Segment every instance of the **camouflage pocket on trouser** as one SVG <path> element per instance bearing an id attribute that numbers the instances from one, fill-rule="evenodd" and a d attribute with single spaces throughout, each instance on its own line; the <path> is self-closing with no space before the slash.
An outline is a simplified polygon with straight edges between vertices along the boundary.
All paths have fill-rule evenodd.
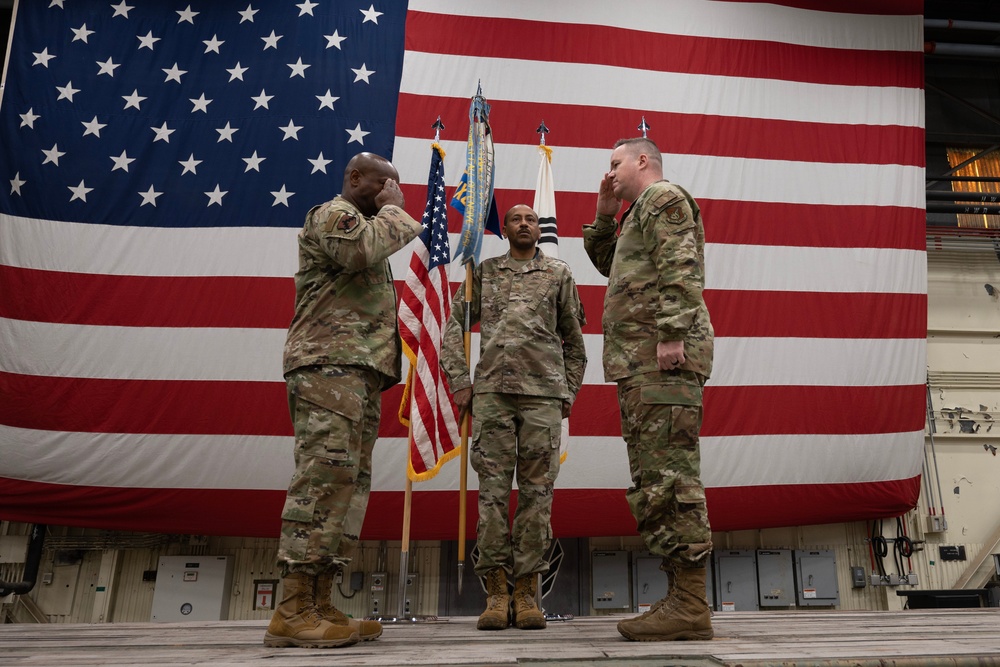
<path id="1" fill-rule="evenodd" d="M 288 521 L 306 523 L 312 522 L 315 509 L 316 500 L 312 498 L 300 496 L 287 496 L 281 516 L 283 520 Z"/>
<path id="2" fill-rule="evenodd" d="M 674 405 L 697 406 L 702 405 L 702 387 L 695 385 L 665 384 L 645 384 L 640 387 L 641 403 L 649 405 Z"/>
<path id="3" fill-rule="evenodd" d="M 365 403 L 370 392 L 366 385 L 365 376 L 369 374 L 366 370 L 347 367 L 311 367 L 290 372 L 285 376 L 287 389 L 290 394 L 343 416 L 353 421 L 359 421 L 362 417 Z"/>
<path id="4" fill-rule="evenodd" d="M 365 406 L 373 390 L 369 371 L 347 367 L 315 367 L 291 372 L 286 377 L 296 441 L 296 453 L 322 457 L 343 462 L 348 460 L 351 442 L 360 438 L 360 430 Z"/>

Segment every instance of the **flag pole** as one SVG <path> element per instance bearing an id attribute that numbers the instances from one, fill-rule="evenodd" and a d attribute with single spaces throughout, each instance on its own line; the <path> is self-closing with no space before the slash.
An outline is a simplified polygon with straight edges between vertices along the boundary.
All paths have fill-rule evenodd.
<path id="1" fill-rule="evenodd" d="M 467 474 L 467 446 L 470 417 L 468 412 L 460 425 L 460 485 L 459 508 L 458 545 L 458 573 L 457 592 L 461 597 L 464 571 L 465 549 L 465 542 Z M 469 331 L 470 313 L 469 308 L 471 300 L 471 274 L 467 263 L 466 268 L 466 277 L 464 327 L 464 349 L 467 366 L 470 359 L 470 348 L 471 340 Z M 439 142 L 440 132 L 444 127 L 439 116 L 433 127 L 436 131 L 435 138 L 435 143 Z"/>
<path id="2" fill-rule="evenodd" d="M 457 587 L 458 595 L 461 596 L 464 577 L 466 538 L 467 508 L 468 448 L 469 433 L 471 425 L 471 396 L 470 403 L 461 425 L 460 478 L 458 539 L 458 583 Z M 471 324 L 472 286 L 472 274 L 471 263 L 467 263 L 465 280 L 463 337 L 465 357 L 467 366 L 471 363 Z"/>
<path id="3" fill-rule="evenodd" d="M 467 367 L 471 362 L 471 314 L 473 289 L 472 285 L 473 271 L 479 259 L 482 241 L 483 228 L 489 218 L 493 197 L 493 143 L 488 122 L 489 106 L 482 94 L 482 88 L 480 84 L 470 106 L 469 118 L 470 124 L 465 182 L 467 186 L 467 205 L 463 205 L 464 222 L 462 231 L 461 246 L 463 260 L 466 265 L 464 305 L 464 343 Z M 469 433 L 471 429 L 471 408 L 462 421 L 460 455 L 461 465 L 460 478 L 458 542 L 458 594 L 462 594 L 465 560 L 467 511 L 467 480 Z"/>
<path id="4" fill-rule="evenodd" d="M 411 449 L 409 444 L 412 439 L 412 421 L 408 429 L 407 464 L 404 501 L 401 549 L 399 571 L 398 600 L 396 621 L 406 619 L 405 610 L 406 586 L 408 570 L 411 516 L 412 504 L 412 480 L 409 473 L 409 469 L 411 465 Z"/>
<path id="5" fill-rule="evenodd" d="M 411 473 L 412 465 L 413 419 L 408 419 L 407 462 L 405 486 L 400 559 L 397 613 L 395 620 L 416 620 L 413 614 L 407 616 L 405 606 L 408 571 L 409 551 L 411 527 L 413 484 Z M 431 128 L 435 130 L 434 145 L 440 141 L 440 132 L 444 127 L 439 116 Z M 412 364 L 409 371 L 411 379 L 415 371 Z M 408 381 L 407 386 L 412 386 L 412 382 Z"/>

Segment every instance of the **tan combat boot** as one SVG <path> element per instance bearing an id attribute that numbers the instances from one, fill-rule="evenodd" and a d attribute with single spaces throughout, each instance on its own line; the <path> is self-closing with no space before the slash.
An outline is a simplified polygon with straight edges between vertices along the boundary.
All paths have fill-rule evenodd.
<path id="1" fill-rule="evenodd" d="M 713 638 L 714 634 L 711 623 L 711 611 L 706 600 L 706 567 L 694 568 L 676 567 L 672 595 L 657 607 L 646 614 L 619 622 L 618 631 L 626 638 L 635 641 L 707 640 Z"/>
<path id="2" fill-rule="evenodd" d="M 319 613 L 326 620 L 333 624 L 342 626 L 346 625 L 357 632 L 360 640 L 365 641 L 374 640 L 382 634 L 383 628 L 377 620 L 354 619 L 349 617 L 332 604 L 332 592 L 335 575 L 335 571 L 327 571 L 316 578 L 316 602 Z"/>
<path id="3" fill-rule="evenodd" d="M 495 568 L 487 572 L 486 577 L 487 609 L 481 614 L 477 623 L 477 630 L 502 630 L 509 627 L 510 597 L 508 593 L 506 572 L 502 568 Z"/>
<path id="4" fill-rule="evenodd" d="M 359 636 L 357 631 L 345 625 L 334 625 L 321 616 L 315 604 L 315 578 L 302 573 L 292 573 L 283 579 L 283 597 L 277 607 L 265 634 L 264 645 L 277 648 L 293 646 L 308 648 L 327 648 L 351 645 L 359 642 Z"/>
<path id="5" fill-rule="evenodd" d="M 631 620 L 635 620 L 644 619 L 653 614 L 661 607 L 667 604 L 673 604 L 676 600 L 675 591 L 676 567 L 664 558 L 659 569 L 665 572 L 668 578 L 667 595 L 651 605 L 649 609 Z"/>
<path id="6" fill-rule="evenodd" d="M 543 614 L 535 604 L 537 575 L 532 574 L 516 579 L 513 597 L 513 607 L 516 627 L 520 629 L 546 629 L 546 620 Z"/>

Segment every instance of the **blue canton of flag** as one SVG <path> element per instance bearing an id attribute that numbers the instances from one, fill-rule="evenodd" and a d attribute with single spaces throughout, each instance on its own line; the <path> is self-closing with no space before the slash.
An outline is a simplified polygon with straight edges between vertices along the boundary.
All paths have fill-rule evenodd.
<path id="1" fill-rule="evenodd" d="M 0 190 L 0 212 L 50 220 L 153 227 L 298 226 L 311 206 L 330 199 L 339 190 L 343 167 L 352 155 L 365 150 L 392 158 L 396 112 L 401 66 L 407 3 L 398 1 L 317 3 L 148 1 L 109 3 L 34 0 L 17 4 L 7 83 L 0 113 L 0 178 L 10 184 Z"/>
<path id="2" fill-rule="evenodd" d="M 432 159 L 428 184 L 426 205 L 422 218 L 424 230 L 419 237 L 420 241 L 427 247 L 428 255 L 428 270 L 434 269 L 441 265 L 449 263 L 451 254 L 449 240 L 443 162 L 440 151 L 436 149 L 432 152 Z"/>

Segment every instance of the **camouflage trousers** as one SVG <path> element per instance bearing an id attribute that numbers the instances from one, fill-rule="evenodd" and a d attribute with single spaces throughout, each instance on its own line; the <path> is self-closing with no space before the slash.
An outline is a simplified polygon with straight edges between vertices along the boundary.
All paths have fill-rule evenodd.
<path id="1" fill-rule="evenodd" d="M 471 466 L 478 475 L 479 485 L 477 540 L 480 556 L 474 571 L 479 577 L 501 566 L 515 577 L 548 571 L 548 564 L 544 556 L 551 542 L 551 511 L 554 483 L 559 473 L 562 399 L 557 398 L 495 393 L 474 394 L 473 405 L 473 439 L 470 456 Z M 518 490 L 517 506 L 513 520 L 513 527 L 509 530 L 509 507 L 512 484 L 516 474 Z"/>
<path id="2" fill-rule="evenodd" d="M 701 400 L 703 380 L 698 374 L 683 371 L 644 374 L 623 380 L 618 386 L 623 436 L 626 442 L 632 485 L 625 495 L 637 524 L 637 528 L 650 552 L 677 566 L 688 567 L 703 565 L 711 551 L 711 530 L 707 514 L 705 490 L 700 478 L 699 434 L 702 420 Z"/>
<path id="3" fill-rule="evenodd" d="M 358 542 L 371 489 L 372 452 L 377 435 L 380 416 L 381 374 L 371 369 L 353 366 L 312 366 L 292 371 L 285 375 L 290 410 L 295 436 L 295 471 L 290 482 L 283 510 L 277 562 L 283 577 L 293 571 L 314 576 L 348 564 Z"/>

